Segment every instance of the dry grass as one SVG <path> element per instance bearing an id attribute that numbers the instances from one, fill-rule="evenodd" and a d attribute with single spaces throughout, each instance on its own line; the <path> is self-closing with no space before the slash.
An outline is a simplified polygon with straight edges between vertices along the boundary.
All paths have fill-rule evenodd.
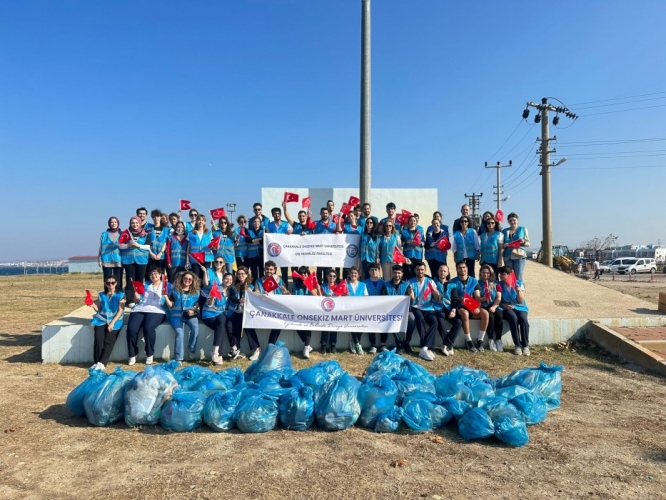
<path id="1" fill-rule="evenodd" d="M 0 462 L 0 498 L 258 498 L 529 498 L 665 498 L 666 468 L 666 385 L 664 379 L 625 365 L 590 345 L 572 345 L 567 348 L 536 347 L 530 359 L 487 352 L 479 355 L 457 354 L 454 359 L 440 357 L 427 367 L 438 374 L 459 363 L 481 368 L 499 376 L 514 369 L 543 362 L 564 365 L 562 407 L 549 415 L 545 423 L 530 428 L 530 444 L 517 450 L 493 440 L 469 443 L 462 441 L 452 427 L 423 436 L 404 431 L 394 435 L 379 435 L 357 428 L 333 434 L 315 430 L 303 433 L 280 430 L 260 435 L 232 433 L 215 434 L 205 427 L 191 434 L 173 434 L 157 428 L 130 429 L 121 424 L 98 429 L 70 414 L 63 404 L 69 391 L 87 375 L 81 366 L 41 365 L 39 354 L 40 336 L 35 334 L 43 322 L 68 312 L 82 302 L 84 288 L 97 289 L 99 277 L 73 276 L 0 278 Z M 361 375 L 371 358 L 339 353 L 336 358 L 353 374 Z M 310 364 L 294 357 L 296 368 Z M 435 434 L 444 442 L 429 439 Z"/>

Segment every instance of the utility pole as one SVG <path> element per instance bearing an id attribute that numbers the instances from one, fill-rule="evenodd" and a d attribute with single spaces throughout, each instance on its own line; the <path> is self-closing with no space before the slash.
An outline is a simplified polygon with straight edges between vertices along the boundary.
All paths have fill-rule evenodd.
<path id="1" fill-rule="evenodd" d="M 475 229 L 479 227 L 480 223 L 479 218 L 481 217 L 477 213 L 478 209 L 479 210 L 483 193 L 477 194 L 473 192 L 471 196 L 466 194 L 464 196 L 468 199 L 468 203 L 470 207 L 472 213 L 471 217 L 474 222 Z"/>
<path id="2" fill-rule="evenodd" d="M 502 187 L 500 180 L 500 172 L 502 168 L 512 167 L 512 161 L 509 161 L 509 165 L 501 165 L 499 160 L 495 166 L 488 166 L 488 162 L 485 162 L 485 168 L 492 168 L 496 169 L 496 173 L 497 185 L 493 186 L 496 190 L 493 194 L 497 195 L 496 196 L 496 202 L 498 212 L 501 208 L 502 194 Z"/>
<path id="3" fill-rule="evenodd" d="M 537 152 L 540 154 L 540 161 L 542 180 L 542 242 L 541 253 L 543 257 L 543 264 L 553 267 L 552 242 L 552 224 L 551 201 L 550 167 L 558 165 L 566 161 L 566 157 L 554 165 L 550 163 L 550 154 L 557 151 L 550 148 L 549 142 L 557 140 L 557 137 L 549 138 L 549 112 L 552 111 L 558 113 L 553 119 L 553 125 L 559 124 L 559 113 L 563 113 L 568 117 L 575 120 L 579 117 L 570 111 L 564 106 L 556 107 L 548 103 L 547 98 L 542 98 L 541 103 L 527 102 L 527 106 L 522 115 L 525 120 L 529 115 L 529 107 L 534 107 L 539 111 L 534 120 L 537 123 L 541 122 L 541 138 L 536 139 L 542 144 Z"/>
<path id="4" fill-rule="evenodd" d="M 360 184 L 359 182 L 360 199 L 362 203 L 371 203 L 371 0 L 362 0 L 362 37 L 361 72 L 361 110 L 360 151 Z"/>

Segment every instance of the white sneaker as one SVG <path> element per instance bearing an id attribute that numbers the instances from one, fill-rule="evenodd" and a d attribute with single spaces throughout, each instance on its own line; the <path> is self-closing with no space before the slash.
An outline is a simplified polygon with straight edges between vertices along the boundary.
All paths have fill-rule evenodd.
<path id="1" fill-rule="evenodd" d="M 519 356 L 523 354 L 522 349 L 522 348 L 518 346 L 519 347 L 515 347 L 514 354 Z"/>
<path id="2" fill-rule="evenodd" d="M 496 347 L 498 352 L 503 352 L 503 344 L 501 339 L 495 341 Z"/>
<path id="3" fill-rule="evenodd" d="M 152 365 L 153 363 L 153 358 L 152 356 L 148 356 L 146 359 L 146 364 L 148 365 Z"/>
<path id="4" fill-rule="evenodd" d="M 489 347 L 490 351 L 496 352 L 497 350 L 497 349 L 496 345 L 495 340 L 491 339 L 489 341 Z"/>
<path id="5" fill-rule="evenodd" d="M 369 350 L 369 354 L 373 354 L 373 355 L 377 353 L 377 348 L 374 346 L 372 346 Z"/>
<path id="6" fill-rule="evenodd" d="M 350 341 L 349 346 L 351 354 L 352 353 L 356 354 L 356 347 L 354 342 Z"/>
<path id="7" fill-rule="evenodd" d="M 453 347 L 452 347 L 448 349 L 448 354 L 449 356 L 453 356 L 455 353 L 455 352 Z"/>
<path id="8" fill-rule="evenodd" d="M 100 362 L 98 362 L 97 365 L 97 369 L 103 371 L 105 370 L 105 365 Z"/>
<path id="9" fill-rule="evenodd" d="M 530 351 L 529 347 L 525 347 L 522 349 L 524 357 L 525 356 L 530 356 Z"/>
<path id="10" fill-rule="evenodd" d="M 250 361 L 256 361 L 259 357 L 261 353 L 261 349 L 259 348 L 257 348 L 252 354 L 249 358 Z"/>
<path id="11" fill-rule="evenodd" d="M 136 362 L 136 357 L 130 357 L 128 363 L 129 366 L 131 366 L 135 364 Z"/>
<path id="12" fill-rule="evenodd" d="M 434 357 L 427 347 L 422 347 L 419 353 L 419 357 L 425 360 L 429 361 L 433 361 Z"/>
<path id="13" fill-rule="evenodd" d="M 434 352 L 430 349 L 428 347 L 428 352 L 433 359 L 433 361 L 436 356 Z"/>
<path id="14" fill-rule="evenodd" d="M 308 345 L 304 347 L 303 353 L 303 357 L 306 359 L 310 359 L 310 352 L 313 350 L 311 346 Z"/>

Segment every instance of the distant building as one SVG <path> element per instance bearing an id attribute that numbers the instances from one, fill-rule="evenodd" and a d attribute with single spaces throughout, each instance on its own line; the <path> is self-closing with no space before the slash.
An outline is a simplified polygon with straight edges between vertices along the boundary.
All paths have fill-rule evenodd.
<path id="1" fill-rule="evenodd" d="M 101 273 L 102 271 L 98 264 L 98 256 L 73 256 L 68 259 L 68 265 L 69 273 Z"/>
<path id="2" fill-rule="evenodd" d="M 641 257 L 654 258 L 657 264 L 661 264 L 666 263 L 666 247 L 659 245 L 626 245 L 622 246 L 614 247 L 602 251 L 602 258 L 605 260 L 609 260 L 622 257 Z"/>

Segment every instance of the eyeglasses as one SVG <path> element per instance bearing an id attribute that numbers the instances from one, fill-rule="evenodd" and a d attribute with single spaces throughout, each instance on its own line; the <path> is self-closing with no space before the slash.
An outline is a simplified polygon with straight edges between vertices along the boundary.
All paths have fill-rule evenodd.
<path id="1" fill-rule="evenodd" d="M 487 224 L 485 225 L 495 225 L 495 222 L 489 221 L 485 223 Z"/>
<path id="2" fill-rule="evenodd" d="M 184 277 L 183 280 L 183 282 L 189 282 L 193 281 L 193 279 L 188 277 Z"/>
<path id="3" fill-rule="evenodd" d="M 240 224 L 244 224 L 248 221 L 244 220 L 239 221 Z"/>
<path id="4" fill-rule="evenodd" d="M 259 208 L 254 208 L 253 211 L 257 212 L 255 211 L 260 211 L 263 209 Z"/>
<path id="5" fill-rule="evenodd" d="M 107 285 L 115 285 L 116 283 L 116 281 L 108 281 L 104 283 Z"/>
<path id="6" fill-rule="evenodd" d="M 331 278 L 335 278 L 338 276 L 335 274 L 329 274 L 328 277 Z"/>
<path id="7" fill-rule="evenodd" d="M 461 224 L 469 224 L 469 221 L 465 220 L 461 220 L 460 223 Z"/>
<path id="8" fill-rule="evenodd" d="M 220 265 L 224 264 L 224 261 L 215 261 L 215 264 L 219 264 Z"/>
<path id="9" fill-rule="evenodd" d="M 225 224 L 226 226 L 227 222 L 228 221 L 222 221 L 218 222 L 221 224 Z"/>

